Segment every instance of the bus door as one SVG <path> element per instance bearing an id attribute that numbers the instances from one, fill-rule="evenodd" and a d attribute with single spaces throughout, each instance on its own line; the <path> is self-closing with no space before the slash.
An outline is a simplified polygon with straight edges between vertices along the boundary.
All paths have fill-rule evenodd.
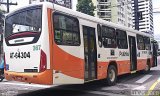
<path id="1" fill-rule="evenodd" d="M 156 42 L 153 42 L 152 45 L 153 50 L 152 54 L 153 52 L 152 56 L 153 62 L 152 67 L 158 66 L 157 65 L 157 46 L 158 46 Z"/>
<path id="2" fill-rule="evenodd" d="M 130 57 L 130 65 L 131 63 L 130 67 L 130 71 L 136 71 L 137 69 L 137 55 L 136 46 L 136 42 L 135 37 L 131 36 L 129 36 L 129 43 Z"/>
<path id="3" fill-rule="evenodd" d="M 85 77 L 85 81 L 88 81 L 96 79 L 97 75 L 96 76 L 97 72 L 97 48 L 96 43 L 95 32 L 95 28 L 84 26 L 83 25 L 83 29 L 84 45 L 84 52 L 85 68 L 85 72 L 84 70 L 85 74 L 84 72 Z"/>

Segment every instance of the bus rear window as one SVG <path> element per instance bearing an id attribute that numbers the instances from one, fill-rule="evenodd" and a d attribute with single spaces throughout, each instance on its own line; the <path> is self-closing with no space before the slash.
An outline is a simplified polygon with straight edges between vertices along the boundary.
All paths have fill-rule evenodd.
<path id="1" fill-rule="evenodd" d="M 5 22 L 5 37 L 8 41 L 9 44 L 9 40 L 11 40 L 19 38 L 33 37 L 33 39 L 33 40 L 32 40 L 28 40 L 33 43 L 37 41 L 38 40 L 37 37 L 36 33 L 37 35 L 38 33 L 38 38 L 39 38 L 41 30 L 42 30 L 42 9 L 40 7 L 36 8 L 37 7 L 30 7 L 32 8 L 28 8 L 17 11 L 16 12 L 12 14 L 7 16 Z M 35 40 L 34 40 L 36 38 L 37 40 Z M 25 43 L 27 42 L 22 42 Z"/>

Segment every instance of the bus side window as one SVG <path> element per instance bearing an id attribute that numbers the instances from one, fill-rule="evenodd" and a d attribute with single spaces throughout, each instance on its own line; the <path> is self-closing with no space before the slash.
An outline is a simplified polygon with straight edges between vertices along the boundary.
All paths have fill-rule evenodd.
<path id="1" fill-rule="evenodd" d="M 99 23 L 97 26 L 98 39 L 99 48 L 100 47 L 102 47 L 102 36 L 101 29 L 101 25 Z"/>
<path id="2" fill-rule="evenodd" d="M 104 26 L 102 26 L 102 42 L 104 43 L 102 43 L 105 48 L 116 48 L 117 47 L 116 40 L 116 36 L 115 29 L 110 27 Z"/>
<path id="3" fill-rule="evenodd" d="M 77 18 L 67 15 L 59 13 L 55 12 L 57 13 L 54 13 L 53 17 L 54 23 L 54 37 L 56 44 L 60 45 L 73 46 L 80 46 L 80 35 L 79 26 L 79 22 Z"/>
<path id="4" fill-rule="evenodd" d="M 128 49 L 127 36 L 126 32 L 118 29 L 116 31 L 117 45 L 119 49 Z"/>
<path id="5" fill-rule="evenodd" d="M 144 36 L 140 35 L 137 34 L 136 38 L 137 36 L 137 46 L 139 50 L 145 50 L 144 41 L 143 37 Z"/>
<path id="6" fill-rule="evenodd" d="M 145 50 L 151 50 L 151 46 L 150 39 L 149 37 L 144 37 L 146 36 L 143 37 L 145 46 Z"/>

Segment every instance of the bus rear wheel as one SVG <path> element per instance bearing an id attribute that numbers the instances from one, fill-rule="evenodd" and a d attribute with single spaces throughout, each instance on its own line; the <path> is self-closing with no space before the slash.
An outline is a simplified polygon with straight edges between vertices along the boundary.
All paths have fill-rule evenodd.
<path id="1" fill-rule="evenodd" d="M 142 73 L 146 74 L 150 72 L 150 62 L 148 60 L 146 66 L 144 70 L 142 70 Z"/>
<path id="2" fill-rule="evenodd" d="M 117 76 L 117 71 L 115 66 L 114 65 L 110 65 L 107 72 L 107 84 L 110 86 L 112 86 L 116 84 Z"/>
<path id="3" fill-rule="evenodd" d="M 146 67 L 143 71 L 143 73 L 149 73 L 150 72 L 150 68 L 149 64 L 146 64 Z"/>
<path id="4" fill-rule="evenodd" d="M 2 82 L 4 78 L 4 74 L 0 74 L 0 82 Z"/>

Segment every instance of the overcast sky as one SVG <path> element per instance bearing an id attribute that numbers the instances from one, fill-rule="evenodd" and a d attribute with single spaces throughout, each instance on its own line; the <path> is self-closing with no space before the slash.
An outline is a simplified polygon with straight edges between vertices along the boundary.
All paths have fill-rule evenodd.
<path id="1" fill-rule="evenodd" d="M 12 11 L 20 7 L 22 7 L 29 4 L 29 0 L 10 0 L 10 2 L 17 2 L 19 4 L 16 6 L 12 6 L 10 7 L 10 11 Z"/>
<path id="2" fill-rule="evenodd" d="M 154 29 L 155 35 L 159 35 L 158 34 L 160 35 L 160 13 L 155 13 L 152 15 L 154 16 L 153 19 L 154 25 Z M 159 11 L 160 12 L 160 0 L 153 0 L 153 10 L 155 11 Z M 160 38 L 160 37 L 159 36 L 159 38 Z"/>
<path id="3" fill-rule="evenodd" d="M 154 15 L 153 20 L 154 18 L 154 29 L 155 35 L 160 34 L 160 13 L 156 13 L 152 14 Z M 29 0 L 9 0 L 12 2 L 17 2 L 18 4 L 18 6 L 11 6 L 10 9 L 11 11 L 23 6 L 27 5 L 29 2 Z M 156 11 L 160 11 L 160 0 L 152 0 L 153 2 L 153 10 Z M 73 0 L 73 5 L 77 4 L 76 3 L 75 1 L 77 0 Z M 75 5 L 74 8 L 75 10 Z M 7 0 L 3 0 L 5 1 Z"/>

